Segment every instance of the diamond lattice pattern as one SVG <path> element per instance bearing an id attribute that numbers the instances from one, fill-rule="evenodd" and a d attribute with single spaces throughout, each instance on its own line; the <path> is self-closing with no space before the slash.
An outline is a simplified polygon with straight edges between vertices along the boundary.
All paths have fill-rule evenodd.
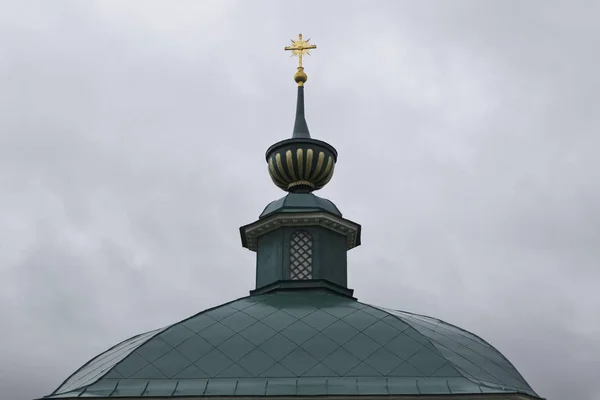
<path id="1" fill-rule="evenodd" d="M 276 387 L 300 393 L 302 379 L 315 383 L 327 379 L 327 388 L 315 389 L 320 393 L 340 393 L 333 383 L 343 379 L 356 391 L 357 379 L 365 380 L 365 385 L 383 381 L 383 393 L 393 392 L 395 385 L 414 386 L 415 393 L 464 393 L 480 393 L 481 388 L 505 388 L 531 394 L 535 394 L 511 364 L 490 345 L 474 335 L 435 319 L 399 311 L 376 308 L 341 296 L 323 292 L 290 291 L 248 297 L 205 311 L 163 330 L 150 332 L 132 349 L 118 350 L 125 354 L 115 358 L 112 349 L 98 358 L 107 359 L 100 370 L 95 361 L 78 371 L 77 377 L 90 376 L 97 380 L 98 371 L 105 371 L 99 381 L 85 390 L 85 396 L 100 397 L 125 396 L 130 385 L 136 385 L 137 397 L 143 392 L 149 396 L 155 384 L 171 385 L 164 391 L 192 395 L 213 394 L 213 385 L 233 382 L 233 387 L 246 394 L 243 383 L 253 382 L 268 392 Z M 78 384 L 62 387 L 54 395 L 60 395 Z M 197 385 L 189 388 L 190 392 L 185 392 L 186 385 Z"/>
<path id="2" fill-rule="evenodd" d="M 292 236 L 290 246 L 290 279 L 295 280 L 303 280 L 312 279 L 312 237 L 307 231 L 297 231 Z"/>

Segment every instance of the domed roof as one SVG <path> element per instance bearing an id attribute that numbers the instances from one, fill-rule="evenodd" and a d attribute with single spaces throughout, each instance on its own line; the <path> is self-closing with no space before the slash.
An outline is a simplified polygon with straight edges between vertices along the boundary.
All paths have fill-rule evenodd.
<path id="1" fill-rule="evenodd" d="M 288 290 L 242 298 L 202 312 L 170 326 L 133 337 L 117 345 L 91 360 L 67 379 L 49 398 L 148 396 L 153 397 L 206 396 L 392 395 L 507 394 L 514 393 L 538 398 L 536 394 L 510 362 L 492 346 L 477 336 L 434 318 L 364 304 L 353 299 L 322 290 Z"/>
<path id="2" fill-rule="evenodd" d="M 276 185 L 291 194 L 268 205 L 257 221 L 239 228 L 243 246 L 256 253 L 256 286 L 251 295 L 202 312 L 175 324 L 130 338 L 94 358 L 74 373 L 47 398 L 139 398 L 202 397 L 369 396 L 424 396 L 430 399 L 470 395 L 474 398 L 539 398 L 511 363 L 492 346 L 477 336 L 434 318 L 368 305 L 357 301 L 347 286 L 347 251 L 360 245 L 361 225 L 345 219 L 334 204 L 311 193 L 327 184 L 332 177 L 338 152 L 328 143 L 311 138 L 304 114 L 304 74 L 300 55 L 315 47 L 299 36 L 287 49 L 299 56 L 297 110 L 292 138 L 278 142 L 267 150 L 266 159 L 271 178 Z"/>
<path id="3" fill-rule="evenodd" d="M 259 219 L 264 218 L 274 213 L 286 213 L 320 211 L 324 211 L 342 218 L 342 214 L 333 202 L 327 199 L 322 198 L 310 193 L 290 193 L 284 197 L 274 201 L 269 204 L 260 215 Z"/>

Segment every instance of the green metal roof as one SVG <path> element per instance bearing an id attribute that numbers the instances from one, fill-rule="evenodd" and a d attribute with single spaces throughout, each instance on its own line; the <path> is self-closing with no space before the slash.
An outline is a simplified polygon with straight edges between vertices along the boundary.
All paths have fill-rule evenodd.
<path id="1" fill-rule="evenodd" d="M 65 381 L 49 398 L 148 396 L 166 397 L 193 396 L 380 395 L 396 394 L 433 395 L 495 393 L 500 394 L 517 393 L 537 398 L 536 394 L 510 362 L 492 346 L 475 335 L 439 320 L 402 311 L 390 310 L 364 304 L 353 299 L 322 290 L 295 290 L 246 297 L 200 313 L 166 328 L 145 333 L 126 340 L 90 361 Z"/>
<path id="2" fill-rule="evenodd" d="M 261 219 L 276 212 L 284 212 L 289 213 L 319 211 L 324 211 L 342 218 L 342 214 L 332 201 L 327 199 L 321 198 L 311 193 L 290 193 L 284 197 L 270 203 L 264 210 L 259 217 Z"/>

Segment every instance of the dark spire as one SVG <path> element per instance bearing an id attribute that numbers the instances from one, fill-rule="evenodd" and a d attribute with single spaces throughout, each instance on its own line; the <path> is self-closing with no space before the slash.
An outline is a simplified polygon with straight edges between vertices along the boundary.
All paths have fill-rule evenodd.
<path id="1" fill-rule="evenodd" d="M 292 45 L 284 48 L 290 50 L 294 56 L 298 56 L 299 64 L 293 78 L 298 87 L 296 114 L 292 138 L 284 140 L 274 144 L 267 150 L 266 157 L 269 173 L 275 185 L 285 191 L 292 193 L 302 193 L 306 194 L 320 189 L 327 184 L 332 177 L 337 159 L 337 151 L 332 146 L 325 142 L 311 138 L 305 117 L 304 94 L 304 86 L 307 80 L 307 76 L 302 65 L 302 55 L 308 55 L 309 49 L 315 49 L 316 45 L 310 44 L 308 40 L 303 40 L 301 33 L 297 41 L 292 41 Z"/>
<path id="2" fill-rule="evenodd" d="M 292 138 L 301 138 L 303 139 L 311 137 L 310 134 L 305 117 L 304 98 L 304 86 L 298 86 L 297 106 L 296 110 L 296 114 L 294 128 Z"/>

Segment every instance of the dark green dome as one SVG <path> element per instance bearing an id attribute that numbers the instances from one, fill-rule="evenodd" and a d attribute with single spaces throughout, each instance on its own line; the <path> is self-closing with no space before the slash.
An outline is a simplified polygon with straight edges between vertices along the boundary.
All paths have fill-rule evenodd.
<path id="1" fill-rule="evenodd" d="M 323 187 L 331 179 L 338 154 L 330 144 L 311 138 L 304 114 L 304 87 L 298 87 L 296 118 L 292 138 L 277 143 L 269 148 L 266 155 L 270 176 L 277 186 L 291 193 L 268 205 L 257 220 L 239 228 L 242 246 L 256 253 L 256 283 L 251 295 L 202 312 L 175 324 L 130 338 L 94 358 L 73 374 L 47 398 L 109 398 L 118 397 L 163 399 L 173 397 L 309 397 L 392 396 L 438 398 L 507 399 L 539 398 L 511 363 L 491 345 L 475 335 L 434 318 L 368 305 L 357 301 L 347 283 L 347 252 L 361 244 L 361 225 L 344 218 L 335 204 L 310 193 Z M 301 37 L 290 49 L 303 50 L 306 43 Z"/>
<path id="2" fill-rule="evenodd" d="M 267 150 L 266 156 L 269 174 L 274 184 L 283 190 L 293 192 L 297 190 L 308 192 L 321 189 L 329 182 L 332 177 L 337 159 L 337 151 L 330 145 L 323 141 L 307 138 L 309 139 L 289 139 L 276 143 Z"/>
<path id="3" fill-rule="evenodd" d="M 310 193 L 289 193 L 288 195 L 272 202 L 266 207 L 260 215 L 259 219 L 264 218 L 274 213 L 286 213 L 309 212 L 313 211 L 316 212 L 323 211 L 342 218 L 342 214 L 334 203 L 327 199 L 322 198 Z"/>
<path id="4" fill-rule="evenodd" d="M 292 138 L 281 141 L 269 147 L 266 153 L 269 174 L 274 184 L 283 190 L 290 192 L 307 193 L 323 188 L 332 178 L 338 154 L 334 147 L 323 141 L 311 138 L 305 117 L 304 106 L 304 86 L 298 86 L 298 94 L 296 116 Z"/>
<path id="5" fill-rule="evenodd" d="M 243 298 L 202 312 L 176 324 L 130 338 L 93 359 L 72 375 L 48 398 L 105 397 L 253 396 L 418 395 L 520 394 L 524 397 L 538 398 L 536 394 L 510 362 L 492 346 L 477 336 L 434 318 L 372 306 L 323 290 L 290 290 Z"/>

